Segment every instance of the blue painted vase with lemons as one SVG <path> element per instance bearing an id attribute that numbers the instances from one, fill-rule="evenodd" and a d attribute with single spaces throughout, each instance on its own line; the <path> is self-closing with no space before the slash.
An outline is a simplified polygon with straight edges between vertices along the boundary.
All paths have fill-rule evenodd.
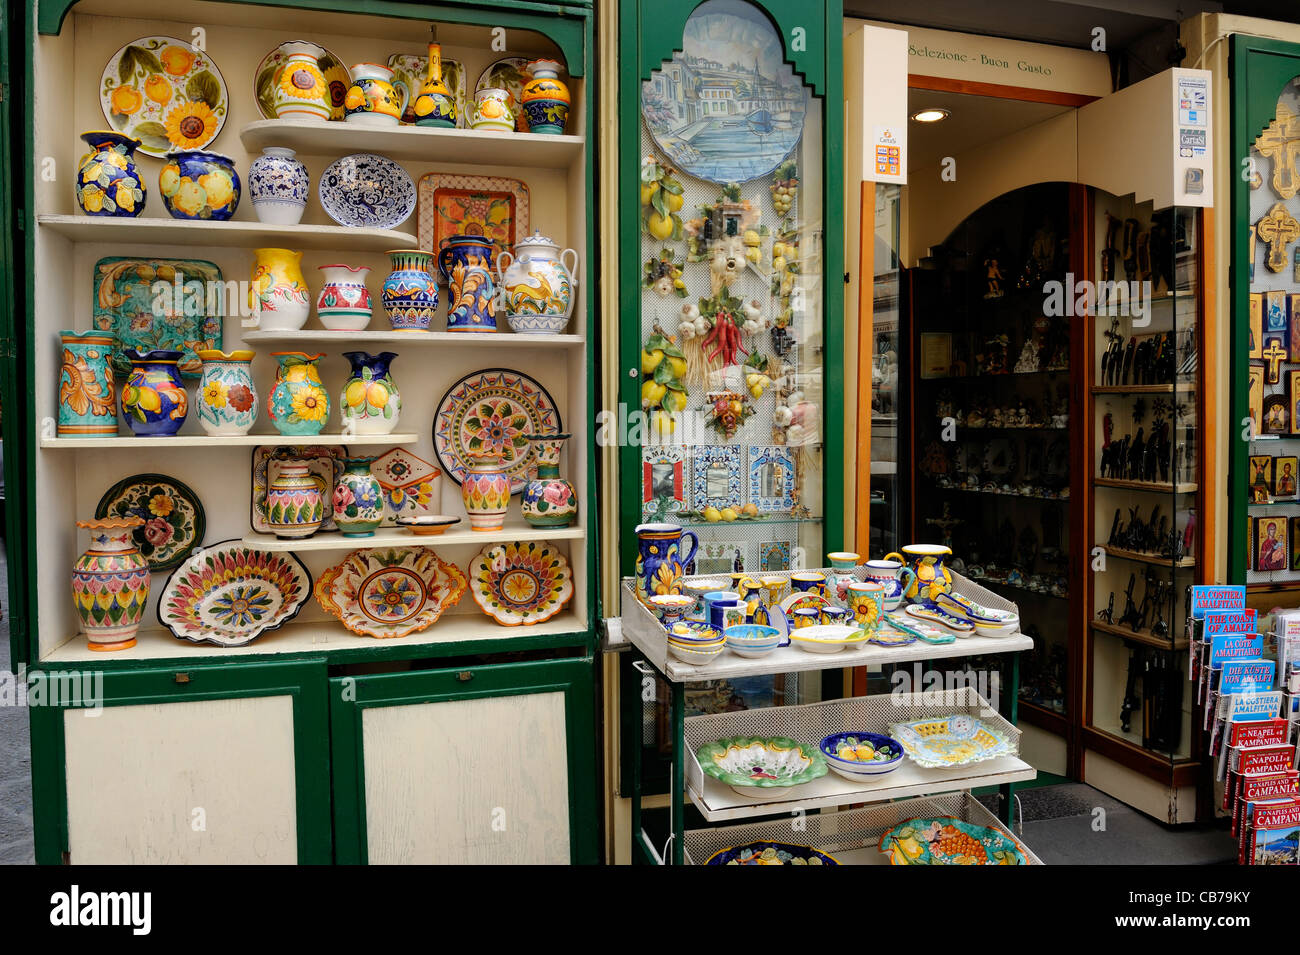
<path id="1" fill-rule="evenodd" d="M 951 591 L 953 582 L 951 571 L 946 568 L 944 561 L 952 552 L 948 546 L 935 544 L 910 544 L 902 547 L 902 554 L 890 553 L 885 555 L 885 560 L 895 559 L 907 564 L 914 576 L 904 591 L 904 597 L 908 600 L 933 601 L 939 594 Z"/>
<path id="2" fill-rule="evenodd" d="M 241 195 L 241 182 L 235 168 L 234 160 L 223 154 L 200 150 L 170 151 L 159 175 L 159 186 L 165 208 L 175 219 L 227 221 L 234 216 Z"/>
<path id="3" fill-rule="evenodd" d="M 75 186 L 78 205 L 87 215 L 103 217 L 139 217 L 144 209 L 146 191 L 134 161 L 134 151 L 143 144 L 140 140 L 109 130 L 96 130 L 83 133 L 80 138 L 92 149 L 79 160 Z"/>

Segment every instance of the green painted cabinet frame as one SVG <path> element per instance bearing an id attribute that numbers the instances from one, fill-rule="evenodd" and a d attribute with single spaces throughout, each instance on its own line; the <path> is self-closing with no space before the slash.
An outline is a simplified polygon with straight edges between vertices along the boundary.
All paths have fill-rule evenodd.
<path id="1" fill-rule="evenodd" d="M 748 0 L 769 16 L 786 45 L 786 59 L 824 104 L 823 178 L 824 344 L 823 500 L 827 514 L 823 529 L 825 551 L 842 550 L 842 521 L 830 514 L 834 502 L 844 500 L 844 286 L 836 277 L 844 274 L 843 229 L 843 53 L 841 0 L 796 4 L 774 0 Z M 681 47 L 684 23 L 702 0 L 620 0 L 619 47 L 619 210 L 620 403 L 629 410 L 640 408 L 641 286 L 639 183 L 640 158 L 640 85 Z M 641 520 L 640 448 L 626 443 L 620 449 L 620 575 L 632 574 L 638 545 L 633 530 Z"/>
<path id="2" fill-rule="evenodd" d="M 278 696 L 292 696 L 297 818 L 298 861 L 302 864 L 328 864 L 332 860 L 330 806 L 329 738 L 326 664 L 323 658 L 273 664 L 250 665 L 237 663 L 203 666 L 155 668 L 103 673 L 103 707 Z M 69 710 L 94 705 L 96 700 L 84 701 L 56 686 L 80 685 L 88 671 L 36 670 L 30 695 L 43 683 L 44 700 L 63 699 L 62 705 L 31 705 L 33 806 L 36 858 L 37 864 L 60 864 L 70 848 L 67 806 L 64 714 Z"/>
<path id="3" fill-rule="evenodd" d="M 1248 475 L 1250 444 L 1240 438 L 1249 413 L 1249 333 L 1250 257 L 1248 237 L 1250 222 L 1249 183 L 1240 173 L 1256 138 L 1274 117 L 1278 96 L 1285 84 L 1300 74 L 1300 45 L 1236 33 L 1230 40 L 1232 174 L 1231 181 L 1231 262 L 1229 280 L 1231 299 L 1231 383 L 1229 428 L 1227 438 L 1234 451 L 1229 456 L 1228 581 L 1246 583 L 1246 556 L 1249 545 L 1245 529 L 1248 510 Z"/>
<path id="4" fill-rule="evenodd" d="M 345 864 L 365 864 L 367 860 L 365 755 L 362 728 L 364 711 L 373 708 L 558 692 L 564 693 L 568 760 L 569 826 L 572 864 L 590 864 L 598 861 L 597 819 L 598 807 L 594 713 L 593 658 L 579 658 L 337 678 L 330 679 L 329 699 L 333 761 L 336 861 Z M 526 744 L 526 740 L 504 740 L 499 755 L 507 755 L 513 746 Z"/>

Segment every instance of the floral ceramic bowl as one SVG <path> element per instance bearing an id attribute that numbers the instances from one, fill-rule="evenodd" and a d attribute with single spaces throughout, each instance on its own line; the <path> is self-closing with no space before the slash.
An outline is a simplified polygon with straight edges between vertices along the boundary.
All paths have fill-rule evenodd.
<path id="1" fill-rule="evenodd" d="M 880 734 L 861 732 L 840 732 L 823 738 L 818 747 L 833 772 L 852 781 L 861 781 L 863 777 L 886 774 L 898 768 L 902 763 L 904 751 L 901 743 L 891 737 Z"/>
<path id="2" fill-rule="evenodd" d="M 695 754 L 703 772 L 730 786 L 743 795 L 765 795 L 770 789 L 797 786 L 827 774 L 829 770 L 825 759 L 816 747 L 784 737 L 735 737 L 718 740 L 700 747 Z"/>
<path id="3" fill-rule="evenodd" d="M 322 607 L 339 618 L 345 627 L 356 635 L 383 639 L 404 637 L 432 626 L 446 610 L 458 603 L 467 588 L 466 578 L 455 565 L 442 560 L 426 546 L 405 548 L 375 548 L 353 551 L 340 563 L 326 570 L 316 584 L 315 594 Z"/>
<path id="4" fill-rule="evenodd" d="M 707 626 L 693 626 L 683 623 L 674 624 L 673 630 L 668 637 L 668 642 L 689 647 L 697 647 L 719 645 L 724 643 L 724 634 L 720 631 Z"/>
<path id="5" fill-rule="evenodd" d="M 666 628 L 671 629 L 673 625 L 682 619 L 695 603 L 695 598 L 688 595 L 678 594 L 657 594 L 649 597 L 648 602 L 651 610 L 654 614 Z"/>
<path id="6" fill-rule="evenodd" d="M 705 865 L 815 865 L 838 866 L 839 862 L 832 856 L 813 847 L 775 842 L 760 841 L 721 850 L 707 860 Z"/>

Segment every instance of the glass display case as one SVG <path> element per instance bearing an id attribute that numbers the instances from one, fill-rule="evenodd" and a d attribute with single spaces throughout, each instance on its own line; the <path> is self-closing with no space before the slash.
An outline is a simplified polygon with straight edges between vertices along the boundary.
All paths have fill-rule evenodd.
<path id="1" fill-rule="evenodd" d="M 1091 420 L 1090 435 L 1090 656 L 1086 726 L 1090 746 L 1118 740 L 1168 759 L 1191 757 L 1191 703 L 1185 691 L 1187 667 L 1184 611 L 1187 588 L 1198 580 L 1201 449 L 1200 356 L 1202 293 L 1200 273 L 1201 219 L 1197 209 L 1152 209 L 1152 204 L 1095 190 L 1090 193 L 1090 332 L 1088 336 Z"/>

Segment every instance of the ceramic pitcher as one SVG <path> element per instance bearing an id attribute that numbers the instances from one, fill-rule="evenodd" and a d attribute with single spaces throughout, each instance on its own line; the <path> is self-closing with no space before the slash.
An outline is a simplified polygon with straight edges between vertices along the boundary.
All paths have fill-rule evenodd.
<path id="1" fill-rule="evenodd" d="M 892 553 L 884 555 L 886 560 L 895 559 L 908 562 L 914 578 L 904 591 L 904 596 L 909 600 L 932 600 L 940 593 L 950 592 L 952 585 L 951 573 L 944 565 L 945 558 L 951 555 L 951 549 L 943 545 L 927 544 L 912 544 L 902 547 L 902 554 Z"/>
<path id="2" fill-rule="evenodd" d="M 91 650 L 106 651 L 126 649 L 135 645 L 137 632 L 149 597 L 151 576 L 146 560 L 140 553 L 134 539 L 135 529 L 144 525 L 144 519 L 136 516 L 75 522 L 77 527 L 91 530 L 91 545 L 74 563 L 71 584 L 74 605 Z"/>
<path id="3" fill-rule="evenodd" d="M 254 249 L 255 259 L 252 271 L 249 303 L 254 326 L 264 331 L 297 331 L 305 325 L 310 311 L 308 290 L 300 266 L 302 252 L 276 248 Z"/>
<path id="4" fill-rule="evenodd" d="M 97 130 L 83 133 L 80 138 L 92 148 L 79 161 L 75 185 L 77 202 L 84 213 L 94 216 L 123 217 L 139 217 L 145 206 L 146 190 L 134 161 L 134 151 L 143 144 L 140 140 L 112 131 Z"/>
<path id="5" fill-rule="evenodd" d="M 454 128 L 457 121 L 456 101 L 444 81 L 442 75 L 441 46 L 437 43 L 429 43 L 428 48 L 428 68 L 425 80 L 416 97 L 413 109 L 416 126 L 440 128 Z"/>
<path id="6" fill-rule="evenodd" d="M 399 331 L 428 331 L 438 305 L 438 291 L 436 281 L 432 275 L 433 255 L 428 251 L 416 249 L 388 250 L 392 270 L 385 280 L 381 295 L 383 303 L 393 329 Z"/>
<path id="7" fill-rule="evenodd" d="M 327 80 L 320 67 L 313 44 L 302 42 L 292 42 L 281 47 L 288 57 L 279 73 L 273 99 L 276 117 L 280 119 L 319 121 L 329 121 L 332 111 Z"/>
<path id="8" fill-rule="evenodd" d="M 681 593 L 684 569 L 693 562 L 699 543 L 695 532 L 686 531 L 679 525 L 668 523 L 640 524 L 636 529 L 638 540 L 638 553 L 635 570 L 637 596 L 643 600 L 652 595 Z M 690 550 L 684 553 L 685 541 L 690 541 Z"/>
<path id="9" fill-rule="evenodd" d="M 235 436 L 247 434 L 256 421 L 259 402 L 251 372 L 251 363 L 256 354 L 251 350 L 236 350 L 229 353 L 214 349 L 198 351 L 198 356 L 202 362 L 201 378 L 196 393 L 199 423 L 207 434 L 215 436 Z"/>
<path id="10" fill-rule="evenodd" d="M 577 516 L 577 499 L 573 484 L 560 477 L 559 460 L 562 448 L 571 435 L 565 433 L 550 435 L 526 435 L 536 453 L 537 476 L 525 486 L 521 499 L 521 507 L 524 518 L 531 525 L 541 527 L 564 527 L 573 523 Z"/>
<path id="11" fill-rule="evenodd" d="M 356 125 L 393 127 L 398 125 L 405 105 L 404 96 L 397 91 L 392 83 L 393 71 L 386 66 L 370 63 L 360 63 L 350 69 L 352 81 L 345 98 L 345 122 Z"/>
<path id="12" fill-rule="evenodd" d="M 131 363 L 131 370 L 121 393 L 122 413 L 131 429 L 138 436 L 154 436 L 173 435 L 179 431 L 185 420 L 188 409 L 188 398 L 181 376 L 178 363 L 184 354 L 180 351 L 158 350 L 142 352 L 129 348 L 122 351 Z"/>
<path id="13" fill-rule="evenodd" d="M 292 460 L 282 463 L 268 484 L 266 500 L 267 525 L 279 539 L 300 539 L 309 537 L 319 529 L 324 519 L 324 505 L 325 483 L 323 478 L 312 473 L 308 464 L 301 461 Z"/>
<path id="14" fill-rule="evenodd" d="M 533 78 L 523 86 L 521 94 L 522 107 L 531 133 L 560 135 L 564 133 L 571 102 L 570 93 L 566 85 L 558 78 L 561 67 L 558 61 L 543 58 L 529 62 L 525 68 Z"/>
<path id="15" fill-rule="evenodd" d="M 346 458 L 343 472 L 335 487 L 332 503 L 334 521 L 345 537 L 371 537 L 383 521 L 384 513 L 383 489 L 378 480 L 371 472 L 370 465 L 375 459 L 371 457 Z"/>
<path id="16" fill-rule="evenodd" d="M 346 432 L 358 434 L 389 434 L 396 428 L 401 410 L 401 398 L 391 373 L 391 363 L 398 355 L 385 351 L 374 356 L 362 351 L 349 351 L 342 354 L 351 364 L 350 372 L 343 388 L 340 408 L 343 427 Z"/>
<path id="17" fill-rule="evenodd" d="M 495 312 L 496 295 L 491 272 L 493 244 L 480 235 L 452 235 L 441 240 L 438 260 L 439 272 L 450 291 L 447 320 L 447 331 L 474 333 L 488 333 L 497 331 Z"/>
<path id="18" fill-rule="evenodd" d="M 481 129 L 514 132 L 516 123 L 513 108 L 512 96 L 507 90 L 498 88 L 486 88 L 477 91 L 470 124 L 472 129 Z"/>
<path id="19" fill-rule="evenodd" d="M 327 420 L 329 411 L 329 398 L 321 380 L 316 362 L 324 355 L 291 351 L 270 353 L 278 362 L 276 377 L 268 398 L 268 413 L 281 435 L 316 435 L 321 433 Z"/>
<path id="20" fill-rule="evenodd" d="M 110 359 L 115 341 L 113 334 L 97 331 L 79 333 L 73 330 L 60 331 L 61 357 L 57 434 L 62 437 L 90 437 L 117 436 L 118 428 L 115 387 Z"/>
<path id="21" fill-rule="evenodd" d="M 498 531 L 502 529 L 511 494 L 511 480 L 501 463 L 500 457 L 496 452 L 467 452 L 470 459 L 468 471 L 462 484 L 462 495 L 472 530 L 479 531 Z"/>
<path id="22" fill-rule="evenodd" d="M 501 299 L 511 328 L 518 333 L 534 333 L 555 334 L 563 331 L 573 311 L 578 261 L 576 252 L 568 247 L 561 252 L 557 243 L 535 230 L 533 234 L 517 242 L 513 253 L 504 251 L 497 255 L 496 264 L 501 280 Z M 566 260 L 566 256 L 573 257 L 570 265 Z"/>
<path id="23" fill-rule="evenodd" d="M 915 582 L 915 574 L 900 561 L 887 559 L 869 560 L 864 563 L 867 580 L 880 584 L 885 588 L 885 609 L 891 611 L 897 609 L 901 604 L 907 591 Z"/>
<path id="24" fill-rule="evenodd" d="M 357 331 L 365 329 L 372 316 L 371 298 L 366 283 L 370 268 L 363 266 L 351 266 L 344 264 L 319 266 L 324 282 L 317 299 L 317 313 L 322 325 L 328 330 Z"/>

